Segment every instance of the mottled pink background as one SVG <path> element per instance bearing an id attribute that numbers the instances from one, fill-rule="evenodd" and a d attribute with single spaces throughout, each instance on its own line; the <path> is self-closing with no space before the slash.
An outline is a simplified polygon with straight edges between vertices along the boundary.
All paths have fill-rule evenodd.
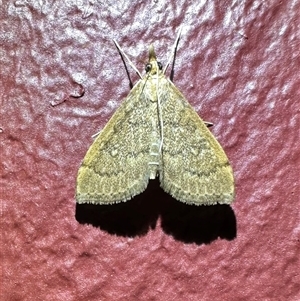
<path id="1" fill-rule="evenodd" d="M 213 301 L 224 300 L 267 300 L 300 301 L 300 243 L 299 168 L 300 48 L 300 1 L 87 1 L 2 1 L 0 8 L 0 85 L 1 112 L 0 129 L 1 153 L 1 300 L 66 300 L 192 300 Z M 174 67 L 174 82 L 204 120 L 213 122 L 212 131 L 224 148 L 233 166 L 236 182 L 236 199 L 232 206 L 195 207 L 179 203 L 163 192 L 156 181 L 151 182 L 147 190 L 127 203 L 110 206 L 75 205 L 74 195 L 77 170 L 92 140 L 91 135 L 102 128 L 130 90 L 130 82 L 119 54 L 112 41 L 114 37 L 140 70 L 144 69 L 149 44 L 153 43 L 160 61 L 165 65 L 180 24 L 182 31 Z M 132 83 L 138 80 L 135 72 L 128 68 Z"/>

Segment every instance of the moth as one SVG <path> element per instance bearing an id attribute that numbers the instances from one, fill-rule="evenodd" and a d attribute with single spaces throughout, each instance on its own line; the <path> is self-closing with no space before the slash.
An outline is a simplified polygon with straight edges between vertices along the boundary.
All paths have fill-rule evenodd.
<path id="1" fill-rule="evenodd" d="M 146 74 L 142 77 L 126 55 L 123 53 L 140 76 L 140 80 L 134 86 L 128 95 L 96 138 L 86 154 L 78 172 L 76 191 L 76 199 L 78 203 L 111 204 L 126 201 L 145 190 L 150 180 L 158 177 L 163 190 L 179 201 L 196 205 L 229 204 L 234 200 L 234 181 L 233 172 L 225 153 L 204 122 L 173 83 L 165 75 L 166 70 L 176 50 L 180 35 L 179 33 L 174 46 L 172 54 L 165 68 L 157 60 L 153 45 L 149 49 L 149 60 L 145 68 Z M 119 45 L 115 42 L 119 50 L 123 52 Z"/>

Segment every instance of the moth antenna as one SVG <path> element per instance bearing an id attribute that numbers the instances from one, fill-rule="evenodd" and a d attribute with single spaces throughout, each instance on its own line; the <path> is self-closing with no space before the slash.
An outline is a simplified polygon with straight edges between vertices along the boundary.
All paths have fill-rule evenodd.
<path id="1" fill-rule="evenodd" d="M 114 38 L 113 41 L 115 44 L 117 48 L 123 56 L 127 59 L 130 66 L 134 69 L 138 76 L 142 79 L 142 75 L 141 74 L 135 66 L 131 61 L 129 58 L 120 46 Z"/>
<path id="2" fill-rule="evenodd" d="M 166 71 L 171 62 L 174 57 L 178 44 L 181 34 L 182 29 L 182 25 L 181 27 L 180 25 L 179 30 L 177 37 L 173 46 L 173 48 L 170 56 L 169 57 L 168 61 L 163 70 L 163 74 L 165 74 Z"/>

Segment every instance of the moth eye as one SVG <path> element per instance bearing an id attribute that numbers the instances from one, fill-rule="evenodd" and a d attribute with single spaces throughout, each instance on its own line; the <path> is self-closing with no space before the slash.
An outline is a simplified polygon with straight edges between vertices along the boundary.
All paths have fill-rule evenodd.
<path id="1" fill-rule="evenodd" d="M 162 70 L 163 67 L 161 63 L 159 62 L 157 62 L 159 70 Z"/>
<path id="2" fill-rule="evenodd" d="M 145 67 L 145 71 L 148 72 L 152 69 L 152 65 L 149 63 L 147 63 Z"/>

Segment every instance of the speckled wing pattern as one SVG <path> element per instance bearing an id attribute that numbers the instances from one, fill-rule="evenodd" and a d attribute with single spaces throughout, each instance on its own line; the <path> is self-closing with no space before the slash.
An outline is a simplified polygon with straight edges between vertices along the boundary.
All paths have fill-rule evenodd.
<path id="1" fill-rule="evenodd" d="M 145 113 L 150 111 L 153 104 L 145 99 L 143 91 L 144 82 L 140 81 L 134 87 L 128 96 L 109 121 L 97 137 L 89 149 L 84 159 L 78 172 L 77 180 L 76 197 L 78 203 L 90 203 L 109 204 L 127 200 L 145 190 L 148 184 L 149 178 L 149 170 L 148 166 L 150 142 L 151 124 L 149 121 L 150 115 Z"/>
<path id="2" fill-rule="evenodd" d="M 164 136 L 163 150 L 162 155 L 162 167 L 160 175 L 160 180 L 162 188 L 176 199 L 191 204 L 200 205 L 202 204 L 207 205 L 219 203 L 222 204 L 229 204 L 233 201 L 234 195 L 234 181 L 232 169 L 225 153 L 220 145 L 205 124 L 184 97 L 178 89 L 174 86 L 172 82 L 168 81 L 165 85 L 166 93 L 162 93 L 161 96 Z"/>
<path id="3" fill-rule="evenodd" d="M 160 64 L 157 62 L 154 50 L 151 45 L 149 52 L 149 62 L 146 68 L 147 73 L 133 88 L 123 103 L 117 110 L 91 146 L 86 155 L 79 170 L 77 178 L 76 198 L 78 203 L 110 204 L 128 200 L 146 189 L 149 179 L 159 177 L 162 188 L 176 199 L 185 203 L 198 205 L 223 204 L 230 204 L 234 198 L 234 184 L 233 173 L 225 152 L 192 107 L 170 80 L 166 78 Z"/>

